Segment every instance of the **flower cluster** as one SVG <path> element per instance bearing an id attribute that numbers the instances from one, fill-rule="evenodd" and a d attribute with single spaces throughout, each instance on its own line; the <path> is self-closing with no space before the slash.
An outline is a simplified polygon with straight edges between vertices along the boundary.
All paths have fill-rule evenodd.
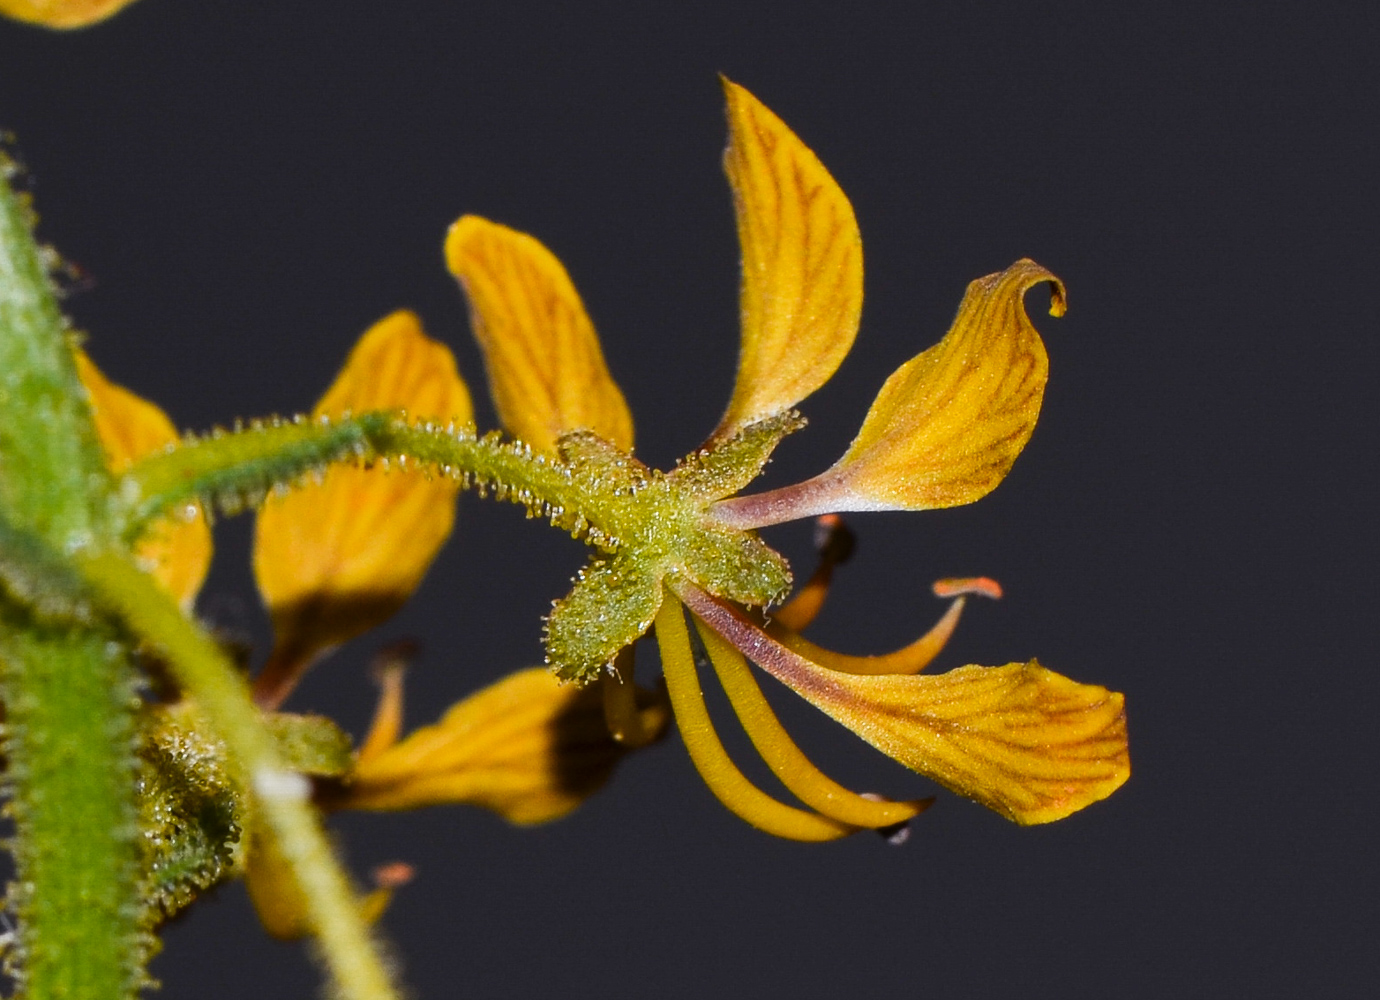
<path id="1" fill-rule="evenodd" d="M 778 837 L 817 841 L 904 824 L 930 801 L 889 801 L 852 792 L 823 775 L 790 740 L 759 689 L 752 663 L 895 760 L 1021 824 L 1052 822 L 1110 794 L 1129 776 L 1123 697 L 1101 687 L 1077 683 L 1032 662 L 922 674 L 953 628 L 966 594 L 999 594 L 986 579 L 941 581 L 935 592 L 955 602 L 933 630 L 894 654 L 859 658 L 823 649 L 800 635 L 818 610 L 842 539 L 837 512 L 937 508 L 973 502 L 998 485 L 1031 435 L 1043 397 L 1048 359 L 1022 299 L 1038 283 L 1052 286 L 1052 315 L 1064 311 L 1064 287 L 1051 273 L 1028 259 L 970 284 L 949 333 L 888 378 L 844 456 L 817 477 L 769 492 L 741 495 L 783 437 L 804 425 L 793 408 L 831 377 L 854 342 L 862 303 L 862 249 L 852 206 L 816 156 L 750 92 L 725 80 L 730 139 L 725 158 L 742 249 L 741 340 L 736 383 L 726 411 L 703 445 L 667 473 L 648 468 L 633 455 L 633 421 L 578 294 L 560 262 L 533 237 L 466 215 L 449 230 L 444 256 L 466 293 L 499 419 L 518 444 L 505 453 L 554 477 L 589 509 L 513 488 L 599 550 L 546 623 L 549 671 L 522 670 L 451 708 L 438 722 L 402 737 L 402 670 L 390 660 L 376 723 L 346 775 L 320 796 L 332 808 L 397 809 L 457 801 L 482 805 L 518 823 L 542 822 L 566 813 L 605 781 L 621 754 L 658 737 L 672 716 L 695 765 L 714 794 L 734 813 Z M 388 619 L 416 588 L 453 526 L 455 499 L 470 473 L 397 457 L 331 467 L 308 483 L 281 487 L 259 508 L 253 568 L 275 630 L 274 649 L 252 685 L 260 710 L 275 713 L 308 667 L 330 650 Z M 313 414 L 327 420 L 378 410 L 403 415 L 407 423 L 472 431 L 471 399 L 448 348 L 426 336 L 414 315 L 399 311 L 368 330 Z M 177 443 L 177 435 L 161 410 L 107 381 L 83 353 L 77 360 L 112 472 Z M 190 611 L 212 551 L 204 514 L 194 503 L 146 532 L 137 552 L 162 587 Z M 756 787 L 728 757 L 705 707 L 698 671 L 707 664 L 717 674 L 756 749 L 800 805 L 787 804 Z M 809 516 L 826 526 L 821 571 L 783 606 L 792 581 L 786 563 L 756 535 L 759 528 Z M 660 650 L 665 692 L 635 686 L 633 645 L 652 633 Z M 272 925 L 294 934 L 295 918 L 261 877 L 255 894 Z"/>

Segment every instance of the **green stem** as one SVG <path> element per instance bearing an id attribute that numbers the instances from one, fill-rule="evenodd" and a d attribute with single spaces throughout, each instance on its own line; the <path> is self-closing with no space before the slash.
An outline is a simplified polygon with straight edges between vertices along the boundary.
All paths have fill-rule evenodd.
<path id="1" fill-rule="evenodd" d="M 12 844 L 17 872 L 10 902 L 19 916 L 17 967 L 24 996 L 33 1000 L 82 997 L 131 998 L 142 979 L 148 940 L 138 929 L 137 833 L 134 801 L 133 672 L 123 652 L 98 632 L 39 626 L 11 606 L 0 619 L 0 693 L 7 712 L 5 750 L 13 790 L 12 813 L 19 833 Z"/>
<path id="2" fill-rule="evenodd" d="M 399 464 L 415 463 L 438 469 L 442 474 L 459 478 L 466 487 L 474 487 L 483 495 L 491 489 L 497 499 L 522 504 L 532 513 L 548 516 L 554 524 L 587 539 L 592 544 L 609 552 L 619 548 L 623 505 L 608 496 L 608 490 L 590 489 L 573 475 L 570 468 L 551 456 L 535 451 L 520 441 L 503 441 L 495 432 L 478 438 L 470 429 L 455 433 L 427 426 L 409 426 L 395 420 L 373 442 L 381 454 L 397 456 Z"/>
<path id="3" fill-rule="evenodd" d="M 145 459 L 132 467 L 123 477 L 118 490 L 128 507 L 129 533 L 136 533 L 148 520 L 192 499 L 232 514 L 258 503 L 271 489 L 323 470 L 328 463 L 354 457 L 426 469 L 461 480 L 467 486 L 526 506 L 532 513 L 549 516 L 553 523 L 608 551 L 618 548 L 626 519 L 626 504 L 605 489 L 589 489 L 559 460 L 493 434 L 478 437 L 470 426 L 458 430 L 430 425 L 409 426 L 387 413 L 373 413 L 331 421 L 280 422 L 254 425 L 247 430 L 194 439 L 173 450 Z"/>
<path id="4" fill-rule="evenodd" d="M 12 171 L 0 156 L 0 508 L 7 532 L 0 538 L 4 599 L 0 604 L 0 695 L 7 713 L 4 745 L 16 832 L 12 845 L 17 871 L 11 904 L 20 918 L 13 965 L 28 998 L 130 997 L 142 979 L 147 940 L 139 929 L 133 735 L 133 672 L 126 655 L 104 633 L 81 622 L 90 615 L 68 573 L 61 573 L 62 552 L 97 539 L 103 531 L 100 502 L 110 485 L 43 257 L 31 236 L 32 212 L 8 185 Z"/>
<path id="5" fill-rule="evenodd" d="M 309 800 L 309 784 L 286 766 L 250 698 L 247 686 L 231 661 L 209 636 L 186 617 L 150 578 L 121 553 L 81 553 L 76 558 L 100 605 L 112 611 L 135 636 L 154 645 L 168 661 L 180 685 L 193 697 L 215 733 L 224 741 L 243 786 L 252 790 L 254 805 L 296 876 L 327 962 L 342 995 L 353 1000 L 388 1000 L 396 995 L 360 914 L 354 893 L 335 859 Z"/>
<path id="6" fill-rule="evenodd" d="M 211 500 L 230 514 L 259 503 L 269 490 L 345 458 L 363 457 L 372 453 L 371 439 L 384 432 L 390 420 L 389 414 L 379 413 L 334 422 L 305 420 L 257 422 L 231 432 L 217 430 L 202 438 L 187 438 L 178 448 L 146 457 L 129 470 L 119 483 L 119 494 L 128 507 L 129 527 L 136 529 L 170 508 L 192 499 Z"/>

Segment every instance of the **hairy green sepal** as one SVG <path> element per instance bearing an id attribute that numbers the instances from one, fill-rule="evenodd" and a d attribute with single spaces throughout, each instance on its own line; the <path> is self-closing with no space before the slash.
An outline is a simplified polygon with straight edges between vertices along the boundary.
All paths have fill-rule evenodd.
<path id="1" fill-rule="evenodd" d="M 185 702 L 168 706 L 150 706 L 141 713 L 139 748 L 139 822 L 142 857 L 144 921 L 150 931 L 181 910 L 201 893 L 243 869 L 245 819 L 250 807 L 243 785 L 235 779 L 224 743 L 212 735 L 193 704 Z M 332 721 L 321 716 L 274 713 L 263 720 L 285 766 L 302 774 L 341 778 L 353 765 L 350 738 Z"/>

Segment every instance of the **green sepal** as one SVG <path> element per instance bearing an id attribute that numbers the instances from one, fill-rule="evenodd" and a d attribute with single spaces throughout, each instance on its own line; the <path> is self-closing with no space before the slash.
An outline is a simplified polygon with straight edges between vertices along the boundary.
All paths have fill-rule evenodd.
<path id="1" fill-rule="evenodd" d="M 148 708 L 141 714 L 138 785 L 143 881 L 141 894 L 145 908 L 144 925 L 151 931 L 213 886 L 237 873 L 243 862 L 246 802 L 227 765 L 224 743 L 212 737 L 190 702 Z M 263 720 L 285 762 L 292 770 L 313 776 L 340 777 L 353 766 L 350 737 L 332 721 L 320 716 L 277 713 Z"/>
<path id="2" fill-rule="evenodd" d="M 556 444 L 557 454 L 570 473 L 575 484 L 591 495 L 605 497 L 634 494 L 651 480 L 652 474 L 646 465 L 613 443 L 591 431 L 580 430 L 561 435 Z"/>
<path id="3" fill-rule="evenodd" d="M 595 680 L 622 648 L 631 644 L 649 629 L 662 600 L 662 590 L 659 577 L 648 573 L 631 560 L 617 556 L 596 559 L 582 570 L 573 589 L 567 597 L 555 603 L 546 625 L 546 660 L 558 677 L 583 683 Z"/>
<path id="4" fill-rule="evenodd" d="M 790 410 L 742 427 L 733 437 L 711 449 L 702 449 L 687 456 L 668 475 L 678 489 L 703 502 L 720 499 L 737 493 L 757 477 L 769 460 L 772 453 L 784 437 L 803 428 L 807 422 L 798 412 Z"/>
<path id="5" fill-rule="evenodd" d="M 287 713 L 273 713 L 264 718 L 265 725 L 275 742 L 285 764 L 292 770 L 315 777 L 342 777 L 352 769 L 354 762 L 351 737 L 332 720 L 324 716 Z"/>
<path id="6" fill-rule="evenodd" d="M 791 589 L 792 575 L 787 561 L 753 534 L 727 529 L 719 530 L 707 527 L 695 535 L 693 549 L 686 560 L 683 572 L 698 585 L 716 596 L 752 606 L 763 607 L 775 604 L 783 600 Z"/>
<path id="7" fill-rule="evenodd" d="M 138 783 L 143 883 L 141 895 L 145 909 L 145 924 L 150 931 L 194 900 L 198 896 L 234 873 L 241 861 L 245 798 L 226 767 L 225 745 L 208 734 L 207 727 L 187 705 L 149 707 L 142 715 Z"/>

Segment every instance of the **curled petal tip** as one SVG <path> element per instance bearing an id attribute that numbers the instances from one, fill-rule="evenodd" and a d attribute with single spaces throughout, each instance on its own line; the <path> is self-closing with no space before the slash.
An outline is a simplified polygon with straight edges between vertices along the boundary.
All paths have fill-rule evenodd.
<path id="1" fill-rule="evenodd" d="M 847 452 L 832 468 L 805 482 L 760 494 L 723 501 L 714 508 L 716 518 L 733 526 L 753 528 L 828 512 L 940 508 L 970 503 L 999 485 L 1029 439 L 1039 415 L 1049 363 L 1042 340 L 1025 311 L 1022 297 L 1035 283 L 1052 283 L 1051 314 L 1063 315 L 1066 301 L 1063 285 L 1049 270 L 1024 258 L 1004 271 L 971 282 L 951 329 L 941 341 L 902 366 L 884 384 Z"/>
<path id="2" fill-rule="evenodd" d="M 905 364 L 890 377 L 873 404 L 858 435 L 842 459 L 824 476 L 845 501 L 870 509 L 926 509 L 964 504 L 982 497 L 1001 481 L 1030 437 L 1040 410 L 1049 364 L 1041 338 L 1024 310 L 1023 296 L 1035 283 L 1053 282 L 1052 313 L 1061 315 L 1065 301 L 1062 284 L 1052 273 L 1030 260 L 1020 260 L 1005 271 L 972 281 L 951 329 L 941 342 Z"/>

